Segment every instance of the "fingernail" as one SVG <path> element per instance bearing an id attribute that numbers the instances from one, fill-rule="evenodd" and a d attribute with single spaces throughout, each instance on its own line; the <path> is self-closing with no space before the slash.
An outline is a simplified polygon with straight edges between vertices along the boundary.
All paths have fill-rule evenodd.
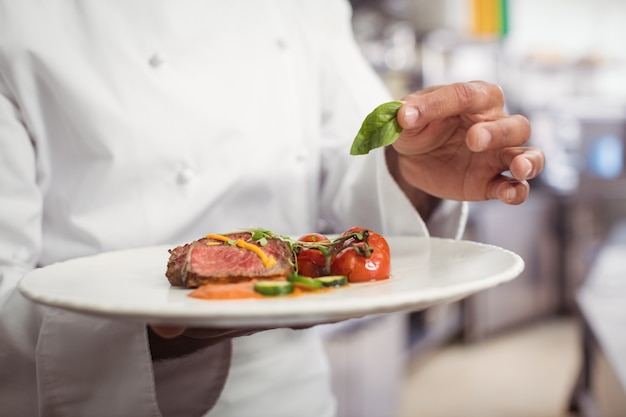
<path id="1" fill-rule="evenodd" d="M 418 110 L 412 107 L 407 107 L 404 112 L 404 119 L 407 126 L 411 126 L 415 124 L 416 123 L 419 116 Z"/>
<path id="2" fill-rule="evenodd" d="M 533 167 L 530 161 L 526 159 L 525 162 L 525 170 L 524 179 L 527 179 L 531 177 Z"/>
<path id="3" fill-rule="evenodd" d="M 506 200 L 509 202 L 514 201 L 516 197 L 517 193 L 517 188 L 514 186 L 510 186 L 507 188 L 506 195 Z"/>
<path id="4" fill-rule="evenodd" d="M 489 144 L 491 140 L 491 135 L 489 131 L 485 129 L 481 129 L 478 134 L 477 142 L 478 149 L 481 150 L 486 149 Z"/>

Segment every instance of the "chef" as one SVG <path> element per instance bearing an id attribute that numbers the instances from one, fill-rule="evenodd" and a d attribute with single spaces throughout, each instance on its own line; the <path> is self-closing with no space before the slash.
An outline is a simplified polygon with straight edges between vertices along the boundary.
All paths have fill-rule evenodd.
<path id="1" fill-rule="evenodd" d="M 405 130 L 394 146 L 357 157 L 348 155 L 349 145 L 366 113 L 390 97 L 362 58 L 351 34 L 349 4 L 339 0 L 273 1 L 128 0 L 123 2 L 0 0 L 0 407 L 3 416 L 259 416 L 334 416 L 336 406 L 330 388 L 328 365 L 315 330 L 276 329 L 240 337 L 207 334 L 195 338 L 172 329 L 86 315 L 34 304 L 17 293 L 16 282 L 28 271 L 51 263 L 113 250 L 191 241 L 207 233 L 257 226 L 292 235 L 315 231 L 340 231 L 357 224 L 390 235 L 460 237 L 465 221 L 464 200 L 498 199 L 509 204 L 520 204 L 528 195 L 528 182 L 543 169 L 543 153 L 533 147 L 522 147 L 530 135 L 528 123 L 523 117 L 504 115 L 502 91 L 496 86 L 478 82 L 433 88 L 406 97 L 397 117 Z"/>

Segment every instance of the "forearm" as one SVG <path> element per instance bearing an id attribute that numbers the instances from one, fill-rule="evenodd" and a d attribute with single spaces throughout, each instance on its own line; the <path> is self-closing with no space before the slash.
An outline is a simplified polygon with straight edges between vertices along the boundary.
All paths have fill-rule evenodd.
<path id="1" fill-rule="evenodd" d="M 438 206 L 442 200 L 429 194 L 428 194 L 421 190 L 410 185 L 401 174 L 398 161 L 399 156 L 392 146 L 388 146 L 385 150 L 385 158 L 389 172 L 400 188 L 420 215 L 424 221 L 427 221 Z"/>

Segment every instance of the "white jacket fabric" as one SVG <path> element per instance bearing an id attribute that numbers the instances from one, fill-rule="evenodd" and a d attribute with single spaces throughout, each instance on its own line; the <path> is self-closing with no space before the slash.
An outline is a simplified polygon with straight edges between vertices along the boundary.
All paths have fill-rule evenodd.
<path id="1" fill-rule="evenodd" d="M 363 60 L 352 37 L 348 2 L 327 0 L 281 1 L 128 0 L 124 1 L 0 0 L 0 408 L 2 416 L 239 416 L 332 416 L 335 410 L 321 343 L 315 331 L 274 330 L 222 343 L 182 358 L 152 363 L 145 325 L 89 316 L 33 304 L 14 290 L 24 272 L 55 262 L 112 250 L 191 241 L 210 232 L 226 232 L 246 227 L 262 227 L 293 235 L 319 230 L 341 231 L 358 224 L 388 234 L 428 235 L 429 230 L 387 173 L 382 151 L 362 157 L 348 156 L 349 145 L 366 113 L 389 97 L 383 86 Z M 432 221 L 441 236 L 458 237 L 465 217 L 463 204 L 445 201 Z"/>

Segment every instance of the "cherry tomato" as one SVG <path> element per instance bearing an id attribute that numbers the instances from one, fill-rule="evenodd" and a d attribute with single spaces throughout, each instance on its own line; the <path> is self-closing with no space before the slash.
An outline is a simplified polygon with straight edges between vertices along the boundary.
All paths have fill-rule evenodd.
<path id="1" fill-rule="evenodd" d="M 325 235 L 318 233 L 310 233 L 305 235 L 304 235 L 299 238 L 298 239 L 299 242 L 328 242 L 329 240 Z"/>
<path id="2" fill-rule="evenodd" d="M 358 227 L 356 226 L 349 229 L 342 233 L 342 235 L 347 235 L 351 233 L 360 232 L 368 229 L 362 227 Z"/>
<path id="3" fill-rule="evenodd" d="M 368 243 L 373 249 L 377 249 L 385 252 L 390 255 L 390 249 L 387 241 L 382 235 L 361 227 L 354 227 L 342 233 L 342 236 L 346 236 L 355 233 L 360 233 L 367 232 L 367 239 Z M 342 244 L 340 249 L 348 246 L 359 241 L 358 239 L 353 237 L 353 238 L 347 240 Z"/>
<path id="4" fill-rule="evenodd" d="M 387 242 L 382 235 L 367 230 L 367 243 L 356 238 L 352 238 L 345 241 L 332 261 L 331 266 L 331 274 L 336 275 L 347 275 L 350 282 L 361 282 L 385 279 L 389 277 L 391 271 L 390 262 L 390 250 Z M 352 233 L 363 232 L 367 229 L 359 228 L 353 228 L 343 233 L 344 236 Z"/>
<path id="5" fill-rule="evenodd" d="M 298 254 L 296 260 L 298 268 L 298 274 L 301 275 L 311 277 L 316 277 L 328 275 L 328 271 L 326 271 L 326 260 L 324 255 L 320 250 L 312 248 L 302 248 Z M 301 242 L 327 242 L 330 240 L 325 236 L 318 233 L 312 233 L 302 236 L 297 240 Z"/>

